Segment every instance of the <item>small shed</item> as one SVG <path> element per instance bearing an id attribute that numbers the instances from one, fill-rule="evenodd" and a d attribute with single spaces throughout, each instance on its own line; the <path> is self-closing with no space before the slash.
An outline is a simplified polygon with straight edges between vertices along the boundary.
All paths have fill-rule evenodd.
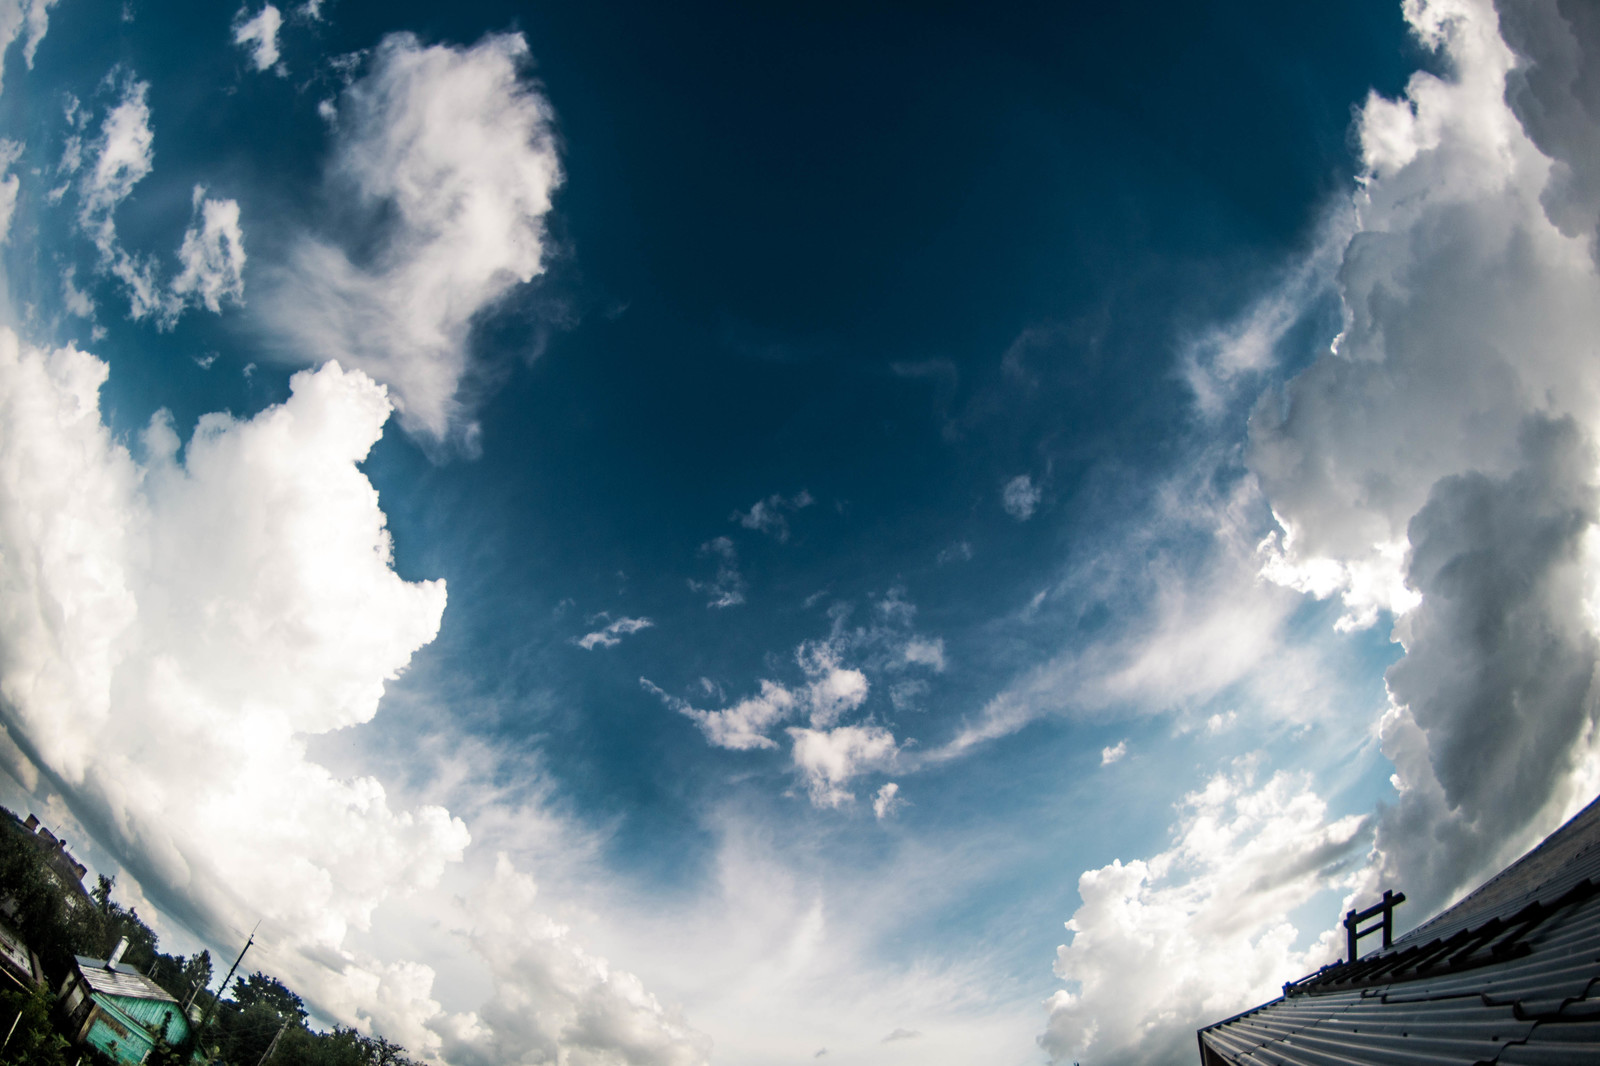
<path id="1" fill-rule="evenodd" d="M 188 1037 L 189 1022 L 177 1000 L 158 985 L 129 966 L 119 964 L 125 941 L 108 961 L 79 956 L 60 993 L 64 1010 L 73 1023 L 75 1042 L 92 1046 L 119 1062 L 133 1066 L 143 1062 L 160 1038 L 174 1045 Z"/>
<path id="2" fill-rule="evenodd" d="M 1600 803 L 1598 799 L 1528 854 L 1451 907 L 1384 947 L 1285 985 L 1282 997 L 1198 1031 L 1202 1066 L 1425 1066 L 1592 1066 L 1600 1061 Z"/>

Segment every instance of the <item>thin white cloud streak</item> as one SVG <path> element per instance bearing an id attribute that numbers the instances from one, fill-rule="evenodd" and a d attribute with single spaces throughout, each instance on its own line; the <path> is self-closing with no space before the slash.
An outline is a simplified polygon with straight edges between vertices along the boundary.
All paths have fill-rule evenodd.
<path id="1" fill-rule="evenodd" d="M 743 604 L 746 598 L 747 583 L 738 569 L 737 550 L 732 540 L 723 535 L 701 544 L 698 554 L 716 560 L 716 576 L 710 581 L 687 579 L 687 585 L 691 591 L 708 594 L 707 607 L 714 609 L 722 609 Z"/>
<path id="2" fill-rule="evenodd" d="M 360 940 L 384 902 L 433 889 L 471 840 L 463 822 L 435 804 L 398 808 L 373 776 L 335 774 L 306 756 L 308 739 L 372 720 L 386 686 L 437 633 L 446 597 L 442 582 L 400 579 L 377 495 L 359 467 L 392 410 L 382 386 L 333 364 L 294 376 L 289 400 L 245 420 L 208 414 L 184 446 L 163 414 L 144 433 L 142 462 L 115 440 L 101 418 L 97 394 L 108 367 L 81 350 L 37 350 L 0 331 L 0 707 L 10 744 L 0 746 L 7 773 L 37 791 L 60 798 L 124 867 L 128 887 L 219 949 L 259 916 L 264 918 L 258 964 L 288 981 L 326 1018 L 375 1030 L 428 1057 L 448 1049 L 463 1062 L 485 1062 L 524 1042 L 605 1063 L 634 1059 L 677 1065 L 704 1062 L 703 1041 L 637 983 L 524 907 L 532 890 L 525 874 L 505 865 L 465 890 L 475 906 L 460 935 L 472 948 L 470 965 L 491 990 L 481 1010 L 444 1011 L 433 995 L 434 967 Z M 524 922 L 522 939 L 500 935 L 506 922 Z"/>
<path id="3" fill-rule="evenodd" d="M 772 536 L 780 542 L 786 542 L 791 534 L 786 512 L 798 511 L 814 504 L 814 498 L 803 489 L 789 499 L 778 493 L 758 501 L 746 512 L 734 512 L 729 519 L 738 522 L 743 528 L 760 531 Z"/>
<path id="4" fill-rule="evenodd" d="M 894 819 L 869 824 L 868 831 L 885 834 L 881 863 L 842 866 L 823 861 L 808 838 L 779 831 L 759 815 L 731 804 L 715 811 L 708 824 L 719 836 L 709 884 L 679 899 L 655 889 L 608 905 L 590 933 L 611 951 L 628 945 L 643 977 L 667 999 L 682 1002 L 691 1018 L 715 1039 L 715 1061 L 770 1066 L 810 1057 L 819 1046 L 831 1049 L 826 1061 L 859 1066 L 964 1066 L 975 1061 L 1022 1065 L 1039 1060 L 1033 1040 L 1039 992 L 1019 987 L 983 937 L 974 951 L 935 937 L 906 952 L 908 928 L 988 886 L 1010 842 L 997 846 L 992 834 L 946 835 L 933 848 L 898 833 Z M 922 1033 L 922 1039 L 883 1040 L 897 1029 Z"/>
<path id="5" fill-rule="evenodd" d="M 1281 721 L 1305 721 L 1327 710 L 1330 683 L 1325 650 L 1312 641 L 1289 641 L 1284 626 L 1301 604 L 1301 597 L 1260 579 L 1259 531 L 1268 514 L 1253 478 L 1237 478 L 1226 492 L 1218 493 L 1215 474 L 1228 463 L 1229 449 L 1205 449 L 1159 487 L 1154 500 L 1084 559 L 1074 560 L 1066 576 L 1047 592 L 1054 599 L 1116 602 L 1125 620 L 1110 633 L 1083 646 L 1068 647 L 1026 671 L 988 701 L 945 742 L 910 756 L 917 766 L 947 762 L 1049 715 L 1093 719 L 1128 715 L 1191 714 L 1234 687 L 1257 713 Z M 1211 542 L 1203 555 L 1172 546 L 1199 537 Z M 1019 624 L 1038 624 L 1030 607 Z"/>
<path id="6" fill-rule="evenodd" d="M 645 678 L 640 677 L 641 686 L 662 700 L 667 706 L 694 721 L 710 743 L 717 747 L 738 751 L 777 747 L 776 742 L 766 735 L 773 726 L 788 717 L 795 709 L 797 702 L 793 692 L 768 679 L 761 682 L 760 695 L 747 697 L 731 707 L 715 711 L 699 710 L 680 698 L 673 696 Z"/>
<path id="7" fill-rule="evenodd" d="M 20 185 L 19 176 L 9 171 L 20 157 L 24 146 L 18 142 L 0 139 L 0 244 L 4 244 L 9 236 L 11 225 L 15 212 Z"/>
<path id="8" fill-rule="evenodd" d="M 449 438 L 474 447 L 471 400 L 462 393 L 474 320 L 545 269 L 545 215 L 561 177 L 550 105 L 525 76 L 529 47 L 519 34 L 490 35 L 469 48 L 424 45 L 408 33 L 386 36 L 373 52 L 366 72 L 341 94 L 332 120 L 333 142 L 326 180 L 328 195 L 355 229 L 350 234 L 307 234 L 299 237 L 264 301 L 263 326 L 280 339 L 285 360 L 338 359 L 391 386 L 402 426 L 426 442 L 438 444 Z M 341 242 L 371 246 L 373 251 L 357 255 Z"/>
<path id="9" fill-rule="evenodd" d="M 598 647 L 607 648 L 617 646 L 624 637 L 654 626 L 654 622 L 646 617 L 635 618 L 623 617 L 615 620 L 598 630 L 591 632 L 576 640 L 577 645 L 586 650 L 593 650 Z"/>
<path id="10" fill-rule="evenodd" d="M 1356 226 L 1357 213 L 1350 204 L 1340 204 L 1326 214 L 1315 235 L 1310 253 L 1290 263 L 1277 281 L 1236 318 L 1203 331 L 1185 341 L 1178 355 L 1178 370 L 1193 393 L 1196 408 L 1210 420 L 1221 418 L 1241 395 L 1252 396 L 1264 380 L 1281 363 L 1280 345 L 1294 327 L 1303 321 L 1309 309 L 1330 295 L 1346 248 Z"/>

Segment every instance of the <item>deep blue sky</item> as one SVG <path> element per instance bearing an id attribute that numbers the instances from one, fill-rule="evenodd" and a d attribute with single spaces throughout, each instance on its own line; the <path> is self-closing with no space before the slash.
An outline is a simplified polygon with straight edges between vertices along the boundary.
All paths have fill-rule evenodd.
<path id="1" fill-rule="evenodd" d="M 394 419 L 364 466 L 386 513 L 401 577 L 447 581 L 444 621 L 370 723 L 309 740 L 311 754 L 341 773 L 375 773 L 397 797 L 437 785 L 427 742 L 468 738 L 508 756 L 473 787 L 517 788 L 536 765 L 543 804 L 598 841 L 595 865 L 626 896 L 686 909 L 717 878 L 732 812 L 762 828 L 773 851 L 823 885 L 891 875 L 914 855 L 986 850 L 992 860 L 957 888 L 865 933 L 883 960 L 985 956 L 1030 1005 L 1056 988 L 1048 967 L 1083 871 L 1162 850 L 1180 798 L 1249 749 L 1268 767 L 1316 771 L 1334 816 L 1370 810 L 1392 770 L 1356 729 L 1254 715 L 1243 683 L 1172 703 L 1096 702 L 1064 691 L 1049 715 L 947 762 L 919 763 L 1043 665 L 1136 637 L 1175 575 L 1203 573 L 1217 552 L 1210 530 L 1170 519 L 1185 496 L 1223 497 L 1245 477 L 1246 395 L 1215 417 L 1200 414 L 1179 362 L 1186 344 L 1244 312 L 1317 242 L 1324 219 L 1357 188 L 1353 115 L 1370 90 L 1395 97 L 1417 67 L 1443 64 L 1410 40 L 1395 0 L 1347 3 L 857 5 L 556 3 L 325 4 L 322 22 L 290 19 L 280 37 L 285 74 L 257 73 L 229 39 L 242 18 L 216 3 L 135 3 L 60 0 L 32 73 L 7 63 L 3 133 L 24 141 L 22 203 L 6 254 L 14 307 L 44 341 L 76 341 L 110 363 L 106 419 L 131 449 L 154 411 L 168 408 L 183 439 L 207 411 L 250 417 L 287 397 L 293 371 L 258 295 L 305 231 L 337 234 L 360 251 L 387 219 L 352 212 L 324 176 L 334 136 L 320 114 L 388 33 L 461 49 L 496 31 L 522 34 L 532 54 L 524 75 L 550 103 L 564 180 L 546 217 L 545 273 L 477 316 L 464 392 L 482 429 L 473 448 L 421 440 Z M 155 169 L 116 210 L 117 235 L 130 250 L 170 257 L 198 184 L 239 204 L 248 254 L 243 307 L 184 315 L 169 332 L 135 320 L 73 217 L 45 200 L 64 142 L 67 92 L 101 114 L 130 76 L 148 81 Z M 804 685 L 795 649 L 876 619 L 896 633 L 849 644 L 843 665 L 864 670 L 872 691 L 853 716 L 892 730 L 904 762 L 854 778 L 854 804 L 812 805 L 787 751 L 719 749 L 640 679 L 700 709 L 722 709 L 758 692 L 762 679 Z M 1383 669 L 1397 654 L 1385 626 L 1330 637 L 1338 605 L 1308 599 L 1284 615 L 1285 647 L 1317 640 L 1341 680 L 1320 698 L 1369 716 L 1384 704 Z M 1340 328 L 1337 301 L 1325 293 L 1280 339 L 1273 381 L 1307 366 Z M 784 538 L 738 523 L 759 500 L 805 492 L 815 502 L 785 511 Z M 735 552 L 745 602 L 708 608 L 722 536 Z M 912 633 L 943 642 L 943 672 L 887 662 Z M 99 308 L 94 322 L 63 314 L 60 269 L 71 264 Z M 581 648 L 576 640 L 622 617 L 652 620 L 613 647 Z M 1027 515 L 1007 513 L 1004 488 L 1025 476 L 1038 494 Z M 891 779 L 908 805 L 880 821 L 870 800 Z M 1232 711 L 1250 735 L 1207 733 L 1204 722 Z M 1239 521 L 1261 537 L 1272 519 L 1259 497 Z M 516 847 L 500 827 L 480 840 Z"/>
<path id="2" fill-rule="evenodd" d="M 472 4 L 329 8 L 330 21 L 283 36 L 289 78 L 255 77 L 237 53 L 211 47 L 233 15 L 211 4 L 140 6 L 132 23 L 111 21 L 106 4 L 66 3 L 55 17 L 35 74 L 7 95 L 43 155 L 63 87 L 88 99 L 115 63 L 150 81 L 158 176 L 142 184 L 118 217 L 130 246 L 182 226 L 193 180 L 241 201 L 254 263 L 271 257 L 276 227 L 330 212 L 317 180 L 326 145 L 314 103 L 337 85 L 327 62 L 402 28 L 429 42 L 470 43 L 489 30 L 522 31 L 557 121 L 565 178 L 548 223 L 554 249 L 546 275 L 480 319 L 481 455 L 425 454 L 393 422 L 366 469 L 382 495 L 404 577 L 447 579 L 451 606 L 414 676 L 451 694 L 453 726 L 536 747 L 578 814 L 616 823 L 611 862 L 672 883 L 705 875 L 701 812 L 750 771 L 783 789 L 782 761 L 707 749 L 692 726 L 638 686 L 641 674 L 684 696 L 705 675 L 736 700 L 827 627 L 826 606 L 904 590 L 924 631 L 944 637 L 953 670 L 935 680 L 904 728 L 924 745 L 937 744 L 1029 664 L 1108 625 L 1119 603 L 1055 597 L 1051 626 L 1017 624 L 1013 614 L 1147 506 L 1149 490 L 1194 440 L 1189 394 L 1173 367 L 1183 337 L 1237 312 L 1311 236 L 1325 204 L 1351 189 L 1350 110 L 1370 86 L 1393 95 L 1419 60 L 1393 2 L 1304 7 L 1268 3 L 1111 9 L 1098 5 L 924 7 Z M 124 433 L 167 406 L 183 432 L 205 410 L 248 414 L 285 394 L 288 369 L 258 362 L 249 315 L 186 317 L 169 336 L 107 314 L 100 352 L 113 364 L 106 399 Z M 1073 796 L 1124 726 L 1043 724 L 974 758 L 997 770 L 930 770 L 907 820 L 1056 823 L 1040 796 Z M 736 534 L 749 601 L 712 612 L 685 585 L 714 571 L 700 544 Z M 768 495 L 807 490 L 819 503 L 793 515 L 787 544 L 739 529 L 728 517 Z M 594 655 L 571 645 L 597 612 L 654 618 L 658 627 Z M 1019 525 L 1000 508 L 1000 486 L 1025 472 L 1043 489 L 1037 518 Z M 1134 838 L 1160 842 L 1173 796 L 1129 797 Z M 1194 782 L 1211 769 L 1202 751 L 1178 772 Z M 1047 829 L 1105 847 L 1099 831 Z M 941 564 L 939 555 L 965 542 L 972 558 Z M 1104 862 L 1099 850 L 1070 856 L 1066 867 Z M 791 796 L 782 818 L 816 818 Z M 187 356 L 221 352 L 209 371 Z"/>

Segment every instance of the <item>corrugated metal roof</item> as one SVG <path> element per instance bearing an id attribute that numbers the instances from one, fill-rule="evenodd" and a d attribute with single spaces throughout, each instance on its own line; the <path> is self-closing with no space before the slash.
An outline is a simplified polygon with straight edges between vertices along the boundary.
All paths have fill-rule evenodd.
<path id="1" fill-rule="evenodd" d="M 1258 1066 L 1442 1066 L 1492 1064 L 1511 1066 L 1576 1066 L 1600 1063 L 1600 802 L 1596 801 L 1527 855 L 1446 911 L 1353 965 L 1333 966 L 1287 986 L 1285 997 L 1199 1031 L 1203 1063 L 1225 1062 Z"/>
<path id="2" fill-rule="evenodd" d="M 129 968 L 124 967 L 113 970 L 107 967 L 105 961 L 77 955 L 78 968 L 85 982 L 93 992 L 106 995 L 142 999 L 162 1000 L 175 1003 L 175 998 L 146 977 Z"/>

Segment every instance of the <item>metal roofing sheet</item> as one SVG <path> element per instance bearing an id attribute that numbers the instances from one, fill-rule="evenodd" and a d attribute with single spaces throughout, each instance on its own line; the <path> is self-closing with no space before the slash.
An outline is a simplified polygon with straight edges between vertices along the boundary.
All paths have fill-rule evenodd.
<path id="1" fill-rule="evenodd" d="M 170 994 L 141 974 L 128 968 L 109 969 L 103 960 L 77 956 L 78 968 L 85 982 L 93 992 L 106 995 L 177 1002 Z"/>
<path id="2" fill-rule="evenodd" d="M 1461 1066 L 1574 1066 L 1600 1063 L 1600 803 L 1598 799 L 1534 850 L 1449 909 L 1351 967 L 1334 967 L 1287 986 L 1288 996 L 1200 1031 L 1201 1045 L 1219 1060 L 1251 1066 Z"/>

